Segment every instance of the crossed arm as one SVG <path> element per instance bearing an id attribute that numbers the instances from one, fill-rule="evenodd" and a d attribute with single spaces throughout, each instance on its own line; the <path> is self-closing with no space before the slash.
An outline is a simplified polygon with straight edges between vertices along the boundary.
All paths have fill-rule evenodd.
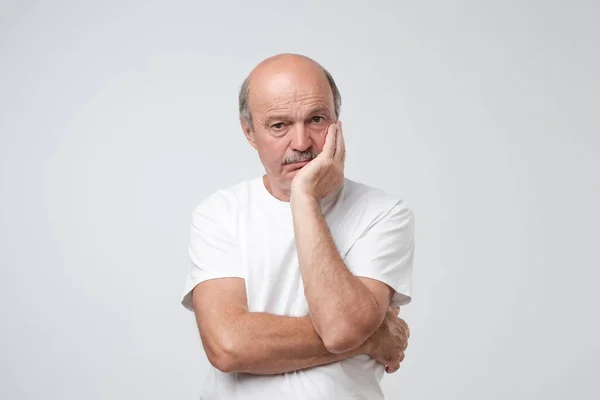
<path id="1" fill-rule="evenodd" d="M 297 250 L 310 314 L 306 317 L 291 317 L 248 311 L 244 279 L 238 278 L 223 278 L 204 281 L 194 288 L 192 299 L 197 322 L 204 349 L 212 365 L 224 372 L 243 372 L 257 374 L 276 374 L 331 363 L 369 352 L 371 344 L 366 340 L 380 325 L 388 308 L 392 289 L 383 283 L 372 279 L 355 277 L 344 264 L 334 244 L 318 204 L 308 199 L 298 198 L 293 206 Z"/>
<path id="2" fill-rule="evenodd" d="M 292 199 L 292 205 L 296 244 L 301 272 L 304 284 L 304 290 L 309 308 L 309 312 L 315 329 L 329 351 L 340 354 L 355 349 L 365 342 L 380 325 L 390 304 L 394 290 L 384 283 L 372 279 L 357 277 L 347 268 L 336 247 L 320 208 L 319 202 L 310 196 L 295 195 Z"/>
<path id="3" fill-rule="evenodd" d="M 327 349 L 316 332 L 310 317 L 291 317 L 248 311 L 244 279 L 239 278 L 223 278 L 205 281 L 196 286 L 193 295 L 193 304 L 203 346 L 211 364 L 223 372 L 243 372 L 257 374 L 277 374 L 340 361 L 369 351 L 366 343 L 344 353 L 334 354 Z"/>
<path id="4" fill-rule="evenodd" d="M 237 278 L 224 278 L 209 280 L 198 284 L 193 291 L 193 305 L 203 345 L 211 363 L 222 371 L 261 374 L 276 374 L 334 362 L 361 354 L 370 354 L 372 344 L 370 338 L 384 320 L 394 289 L 379 280 L 357 277 L 347 268 L 336 247 L 320 208 L 319 199 L 341 181 L 345 152 L 340 122 L 329 126 L 325 145 L 320 155 L 300 171 L 293 180 L 290 204 L 293 212 L 295 241 L 309 312 L 308 317 L 288 317 L 248 311 L 244 280 Z M 382 265 L 383 269 L 398 268 L 398 257 L 408 257 L 411 252 L 412 220 L 405 215 L 390 219 L 392 226 L 386 225 L 382 228 L 386 239 L 376 245 L 372 241 L 381 239 L 376 235 L 366 242 L 366 246 L 378 247 L 376 251 L 365 247 L 353 264 L 368 265 L 374 259 L 379 267 L 384 259 L 393 262 L 395 266 Z M 397 240 L 404 241 L 406 248 L 399 248 Z M 216 241 L 221 244 L 227 240 Z M 228 253 L 222 250 L 218 254 Z"/>

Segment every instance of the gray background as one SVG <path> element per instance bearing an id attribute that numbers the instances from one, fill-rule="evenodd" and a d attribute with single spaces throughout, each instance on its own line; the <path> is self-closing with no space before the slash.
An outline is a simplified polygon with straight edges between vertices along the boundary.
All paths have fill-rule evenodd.
<path id="1" fill-rule="evenodd" d="M 192 316 L 178 304 L 188 266 L 187 237 L 192 208 L 212 191 L 261 174 L 261 164 L 238 127 L 236 95 L 242 79 L 259 60 L 279 52 L 299 52 L 315 58 L 332 72 L 343 94 L 342 114 L 348 151 L 347 176 L 385 189 L 407 200 L 416 213 L 417 231 L 413 303 L 402 311 L 412 330 L 410 346 L 400 371 L 383 379 L 388 399 L 597 399 L 600 325 L 598 318 L 599 162 L 599 14 L 597 1 L 549 1 L 293 2 L 116 1 L 0 1 L 0 333 L 0 399 L 195 399 L 207 366 Z"/>

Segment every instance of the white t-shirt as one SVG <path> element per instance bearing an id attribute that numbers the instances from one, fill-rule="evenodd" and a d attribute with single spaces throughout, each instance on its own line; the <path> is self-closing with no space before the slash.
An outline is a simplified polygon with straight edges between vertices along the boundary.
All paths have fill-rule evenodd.
<path id="1" fill-rule="evenodd" d="M 214 278 L 240 277 L 245 279 L 249 311 L 291 316 L 307 316 L 308 310 L 295 245 L 292 213 L 289 203 L 278 200 L 269 193 L 260 177 L 219 191 L 211 195 L 196 207 L 193 214 L 189 245 L 191 266 L 182 298 L 182 305 L 192 311 L 192 290 L 200 282 Z M 322 210 L 336 245 L 349 270 L 355 275 L 380 280 L 395 289 L 391 304 L 404 305 L 410 303 L 414 245 L 414 215 L 404 202 L 371 187 L 346 179 L 339 196 L 321 201 Z M 276 375 L 257 375 L 241 373 L 224 373 L 211 366 L 211 372 L 200 398 L 236 400 L 272 399 L 301 400 L 359 399 L 372 400 L 384 398 L 380 385 L 385 367 L 364 354 L 343 361 Z"/>

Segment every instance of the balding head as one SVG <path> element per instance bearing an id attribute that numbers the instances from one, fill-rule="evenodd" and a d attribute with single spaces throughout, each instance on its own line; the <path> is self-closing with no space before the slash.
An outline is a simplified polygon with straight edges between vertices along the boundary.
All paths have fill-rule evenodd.
<path id="1" fill-rule="evenodd" d="M 339 92 L 330 74 L 316 62 L 307 57 L 293 54 L 281 54 L 265 60 L 255 67 L 243 84 L 240 93 L 240 120 L 242 129 L 248 141 L 257 152 L 266 172 L 265 185 L 279 199 L 289 199 L 292 181 L 296 173 L 322 151 L 329 127 L 337 123 L 341 101 Z"/>
<path id="2" fill-rule="evenodd" d="M 255 67 L 244 81 L 241 87 L 239 95 L 239 110 L 241 121 L 253 130 L 252 108 L 259 102 L 268 101 L 269 96 L 277 96 L 281 90 L 292 90 L 299 85 L 324 85 L 328 88 L 331 98 L 336 119 L 339 118 L 341 103 L 341 96 L 334 80 L 330 73 L 318 63 L 306 56 L 295 54 L 279 54 L 264 60 Z"/>

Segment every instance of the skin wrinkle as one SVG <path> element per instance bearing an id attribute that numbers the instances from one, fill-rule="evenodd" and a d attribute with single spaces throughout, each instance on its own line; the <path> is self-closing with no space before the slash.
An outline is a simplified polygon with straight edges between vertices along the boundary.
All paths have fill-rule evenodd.
<path id="1" fill-rule="evenodd" d="M 295 118 L 298 119 L 302 116 L 300 110 L 305 109 L 310 118 L 320 113 L 325 114 L 324 117 L 330 118 L 332 114 L 328 104 L 319 99 L 306 98 L 308 99 L 302 100 L 290 99 L 289 101 L 282 103 L 269 104 L 264 107 L 264 109 L 259 109 L 256 111 L 263 111 L 264 117 L 256 120 L 267 130 L 273 121 L 278 119 L 287 120 Z M 289 106 L 295 103 L 300 103 L 299 109 L 295 112 Z"/>
<path id="2" fill-rule="evenodd" d="M 387 330 L 378 331 L 386 313 L 384 302 L 389 301 L 390 290 L 383 283 L 354 276 L 341 259 L 319 205 L 318 198 L 329 194 L 343 178 L 344 147 L 341 123 L 337 119 L 333 90 L 322 67 L 306 57 L 279 55 L 259 64 L 249 76 L 247 106 L 256 123 L 253 127 L 242 114 L 239 120 L 247 140 L 258 153 L 266 172 L 263 179 L 266 189 L 277 199 L 290 203 L 299 265 L 311 316 L 293 317 L 248 311 L 248 298 L 243 280 L 227 278 L 210 280 L 197 285 L 193 298 L 197 321 L 203 341 L 212 352 L 208 352 L 210 363 L 224 372 L 244 372 L 256 374 L 272 374 L 293 371 L 343 360 L 365 353 L 380 361 L 397 347 Z M 308 164 L 284 165 L 285 158 L 322 154 Z M 311 121 L 317 106 L 329 110 L 324 121 Z M 271 118 L 281 116 L 285 126 L 278 130 L 265 125 Z"/>
<path id="3" fill-rule="evenodd" d="M 290 161 L 312 159 L 322 151 L 328 126 L 336 122 L 334 96 L 326 76 L 322 69 L 318 64 L 306 57 L 287 55 L 280 55 L 262 62 L 248 76 L 249 88 L 248 104 L 253 122 L 251 127 L 241 118 L 242 128 L 249 142 L 257 151 L 266 172 L 265 185 L 274 197 L 283 201 L 289 201 L 291 181 L 299 170 Z M 316 116 L 321 116 L 321 120 L 312 120 Z M 283 124 L 274 127 L 278 122 Z"/>

